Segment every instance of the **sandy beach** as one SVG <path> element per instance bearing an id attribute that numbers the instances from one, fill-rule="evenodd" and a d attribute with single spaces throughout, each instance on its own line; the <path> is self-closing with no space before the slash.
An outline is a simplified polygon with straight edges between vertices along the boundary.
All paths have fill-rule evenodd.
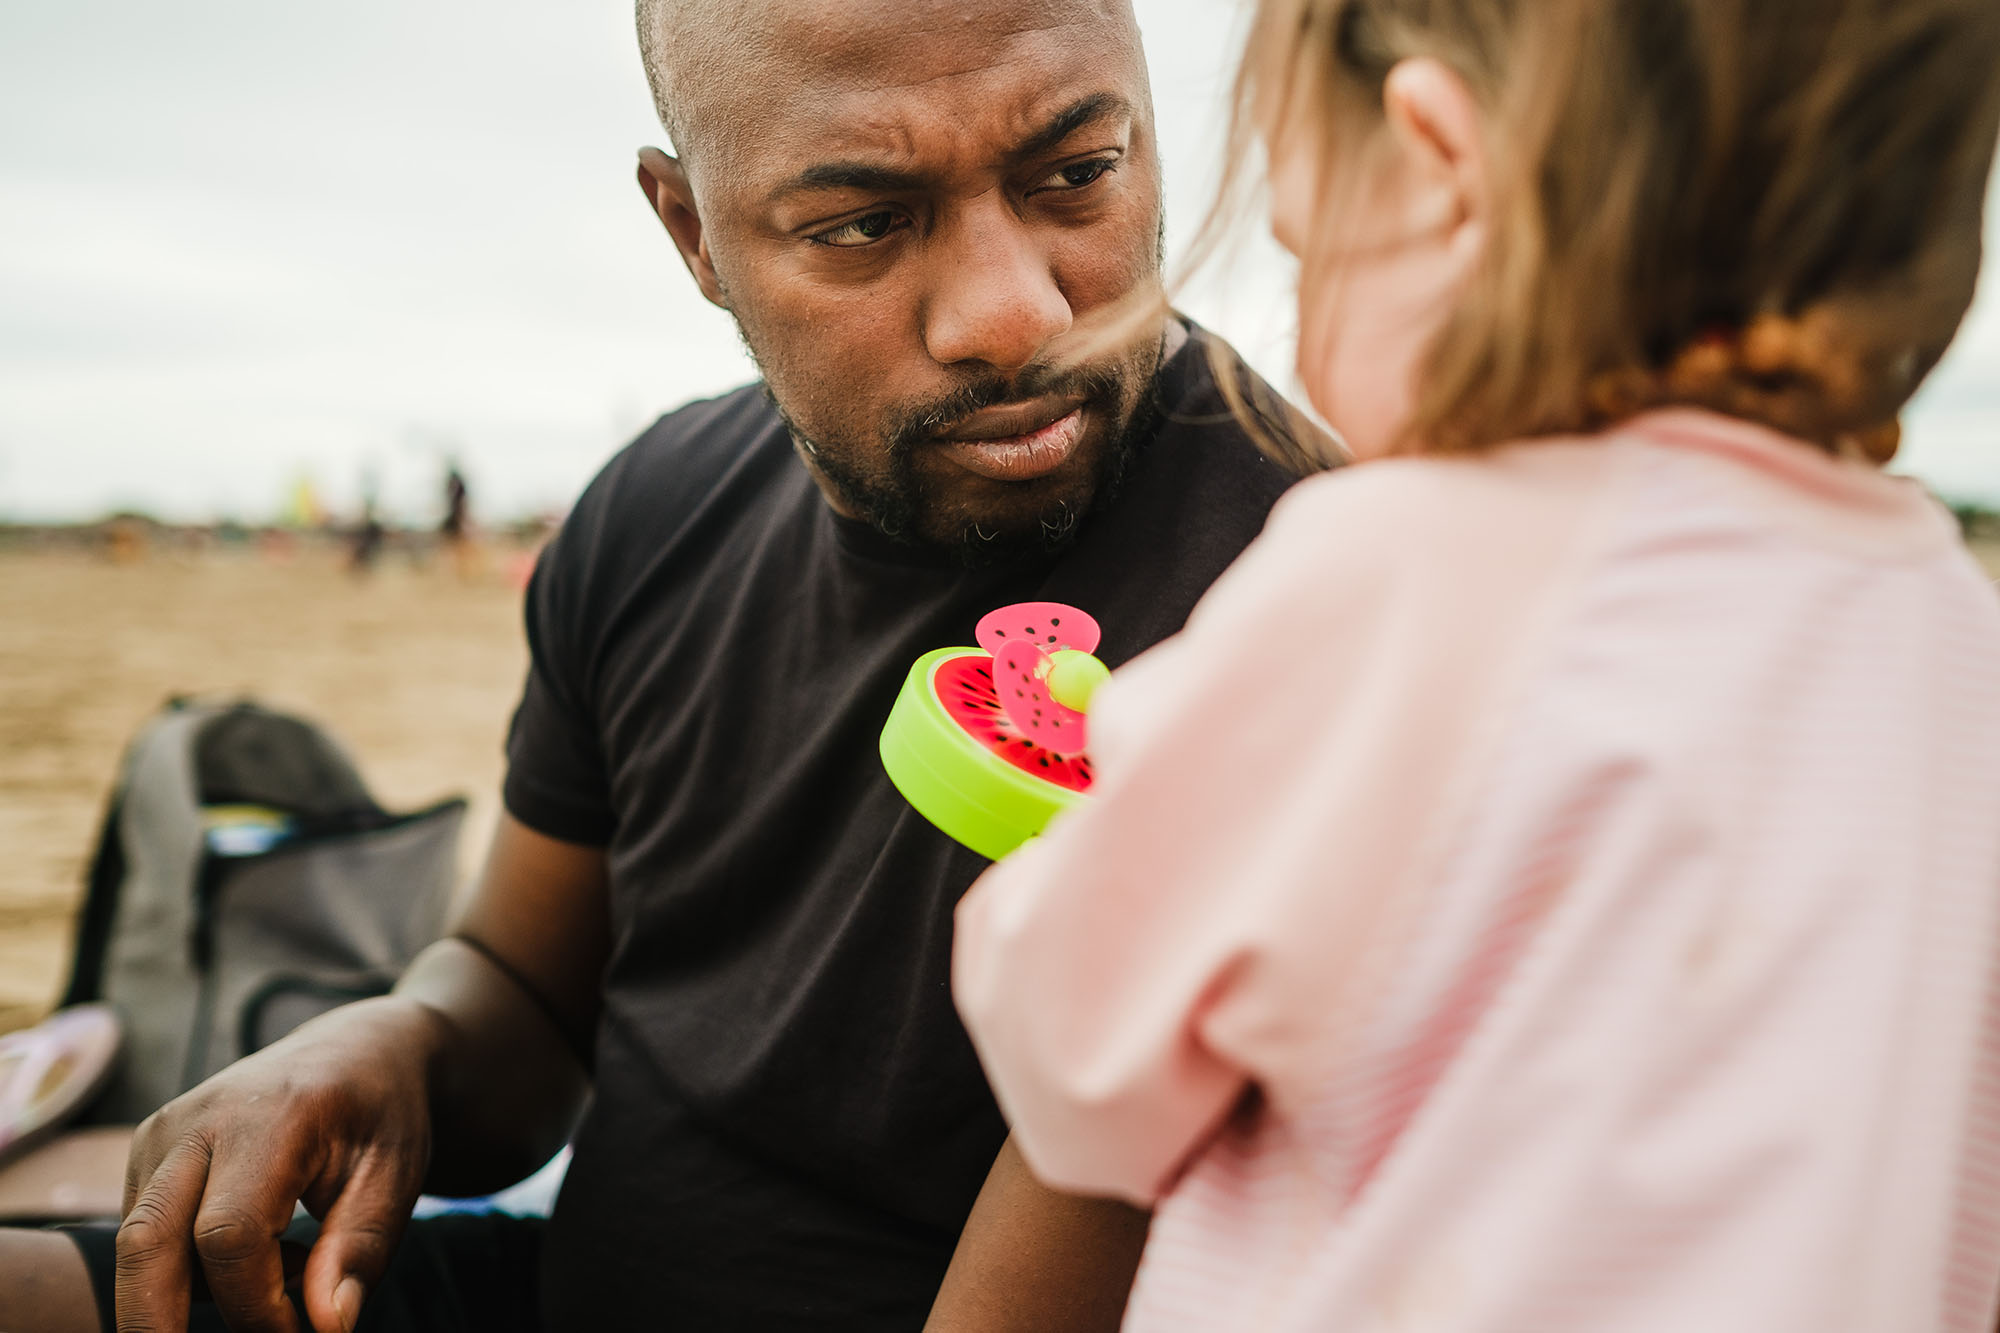
<path id="1" fill-rule="evenodd" d="M 73 919 L 103 807 L 127 739 L 172 694 L 247 696 L 312 718 L 344 742 L 384 805 L 403 809 L 461 792 L 474 804 L 461 854 L 461 875 L 469 874 L 496 817 L 504 732 L 527 664 L 516 591 L 504 556 L 467 579 L 442 562 L 425 569 L 393 557 L 366 580 L 350 576 L 333 550 L 307 550 L 282 559 L 246 547 L 194 553 L 154 551 L 121 563 L 88 551 L 0 552 L 0 848 L 0 1032 L 39 1020 L 66 981 Z"/>

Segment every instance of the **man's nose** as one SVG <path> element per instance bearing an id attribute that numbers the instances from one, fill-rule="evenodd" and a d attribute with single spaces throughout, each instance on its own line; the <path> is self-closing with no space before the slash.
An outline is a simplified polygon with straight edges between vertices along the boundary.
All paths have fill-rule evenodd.
<path id="1" fill-rule="evenodd" d="M 934 277 L 923 317 L 923 337 L 928 352 L 938 364 L 982 363 L 1012 374 L 1037 360 L 1053 340 L 1070 330 L 1074 316 L 1045 253 L 1030 230 L 995 191 L 953 220 L 933 255 Z"/>

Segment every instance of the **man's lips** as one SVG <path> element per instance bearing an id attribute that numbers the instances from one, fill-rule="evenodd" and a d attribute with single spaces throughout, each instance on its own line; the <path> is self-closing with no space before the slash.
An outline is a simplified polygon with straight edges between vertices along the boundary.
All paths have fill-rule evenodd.
<path id="1" fill-rule="evenodd" d="M 1079 401 L 1055 399 L 1041 399 L 986 409 L 954 427 L 938 441 L 945 453 L 961 466 L 979 476 L 998 481 L 1028 481 L 1042 477 L 1061 467 L 1075 452 L 1083 436 L 1085 409 Z"/>

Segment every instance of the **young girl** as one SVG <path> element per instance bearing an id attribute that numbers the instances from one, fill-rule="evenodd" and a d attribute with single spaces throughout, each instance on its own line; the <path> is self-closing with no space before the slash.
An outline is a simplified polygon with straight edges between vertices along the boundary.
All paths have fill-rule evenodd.
<path id="1" fill-rule="evenodd" d="M 1180 637 L 1119 673 L 1092 714 L 1100 783 L 1090 803 L 980 881 L 959 910 L 956 995 L 1028 1161 L 1055 1186 L 1158 1204 L 1126 1327 L 1483 1333 L 1807 1333 L 1993 1329 L 2000 1254 L 2000 598 L 1918 485 L 1882 474 L 1899 410 L 1947 346 L 1970 299 L 2000 100 L 2000 5 L 1968 0 L 1264 0 L 1240 84 L 1239 111 L 1267 148 L 1277 236 L 1300 257 L 1301 376 L 1361 465 L 1302 483 Z"/>

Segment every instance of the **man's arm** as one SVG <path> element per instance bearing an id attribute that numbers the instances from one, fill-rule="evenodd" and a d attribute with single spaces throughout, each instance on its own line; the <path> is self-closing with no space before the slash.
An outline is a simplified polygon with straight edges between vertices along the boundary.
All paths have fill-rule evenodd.
<path id="1" fill-rule="evenodd" d="M 598 1012 L 597 982 L 609 952 L 605 874 L 602 852 L 545 838 L 504 815 L 459 934 L 424 951 L 392 995 L 336 1009 L 179 1098 L 140 1126 L 128 1166 L 124 1218 L 118 1238 L 117 1305 L 121 1330 L 185 1329 L 197 1262 L 226 1323 L 240 1329 L 292 1329 L 277 1238 L 302 1200 L 323 1222 L 304 1274 L 306 1310 L 319 1333 L 351 1327 L 367 1289 L 379 1279 L 424 1184 L 443 1192 L 484 1192 L 515 1181 L 556 1151 L 572 1127 L 588 1081 L 576 1050 Z"/>
<path id="2" fill-rule="evenodd" d="M 1035 1180 L 1010 1139 L 1002 1148 L 969 1217 L 926 1326 L 927 1333 L 1113 1333 L 1118 1328 L 1147 1234 L 1149 1214 L 1120 1202 L 1061 1195 Z"/>
<path id="3" fill-rule="evenodd" d="M 429 1095 L 437 1133 L 426 1186 L 432 1193 L 483 1194 L 519 1180 L 551 1157 L 566 1141 L 588 1088 L 587 1053 L 602 1001 L 600 985 L 609 950 L 608 900 L 603 852 L 545 837 L 503 813 L 482 875 L 454 933 L 418 957 L 396 988 L 397 995 L 420 1003 L 439 1017 L 452 1035 L 432 1067 Z"/>

